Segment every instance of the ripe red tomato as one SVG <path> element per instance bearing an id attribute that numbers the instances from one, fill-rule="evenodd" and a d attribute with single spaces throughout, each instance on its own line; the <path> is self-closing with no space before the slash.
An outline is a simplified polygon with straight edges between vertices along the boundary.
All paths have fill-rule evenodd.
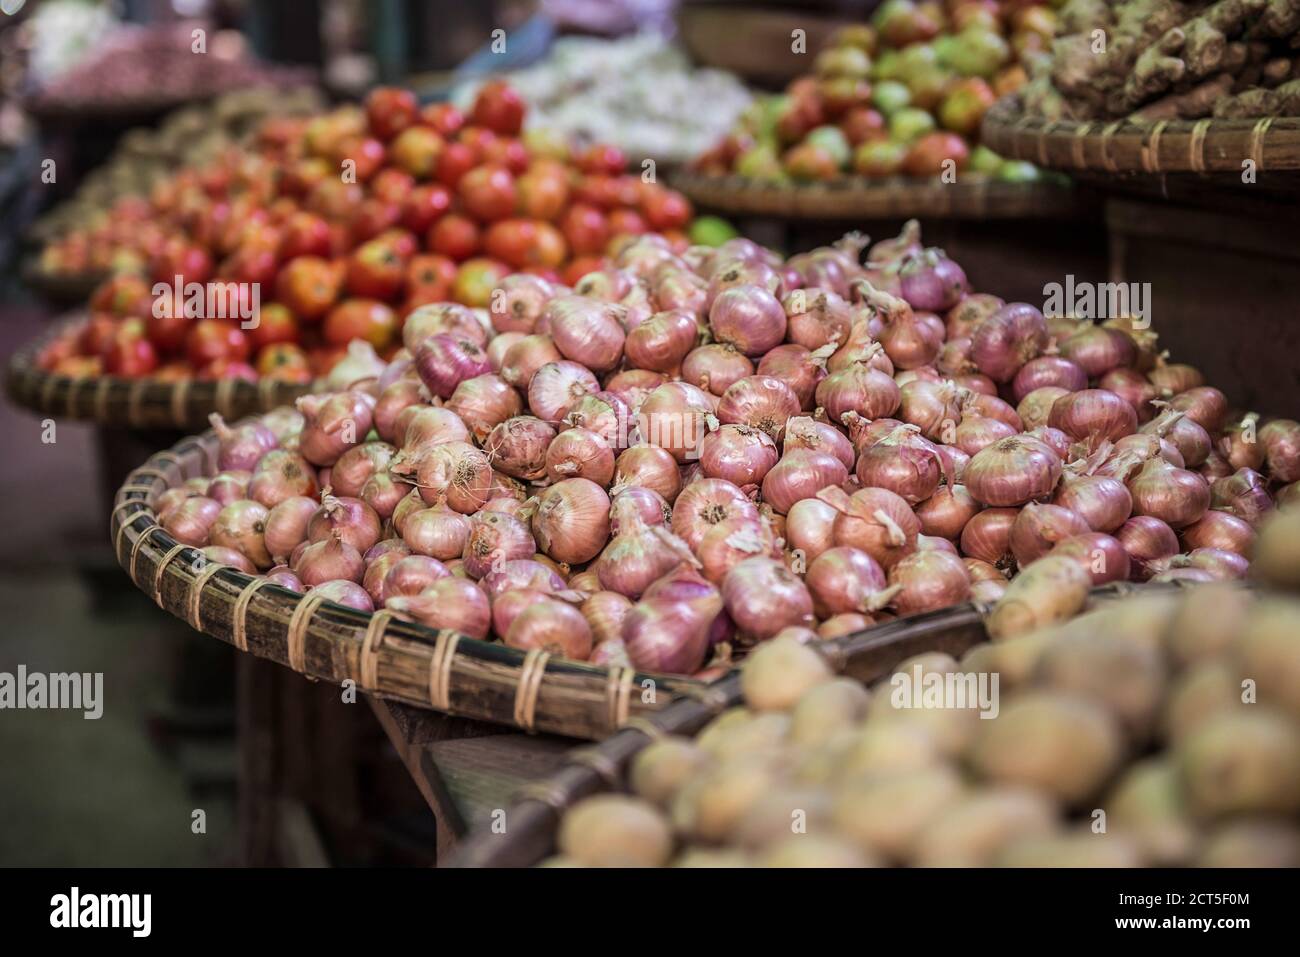
<path id="1" fill-rule="evenodd" d="M 306 157 L 287 165 L 279 182 L 279 188 L 282 194 L 299 197 L 308 195 L 314 187 L 326 179 L 331 174 L 331 168 L 324 158 L 317 157 Z"/>
<path id="2" fill-rule="evenodd" d="M 151 373 L 158 365 L 158 354 L 147 336 L 144 319 L 132 318 L 119 323 L 100 355 L 103 371 L 107 374 L 134 378 Z"/>
<path id="3" fill-rule="evenodd" d="M 91 310 L 97 312 L 106 312 L 118 316 L 138 314 L 141 305 L 147 302 L 151 293 L 151 287 L 140 276 L 119 274 L 111 277 L 100 284 L 93 293 L 89 303 Z"/>
<path id="4" fill-rule="evenodd" d="M 677 191 L 656 186 L 650 186 L 645 190 L 640 207 L 640 211 L 651 228 L 657 231 L 680 228 L 686 225 L 692 217 L 693 209 L 688 199 Z"/>
<path id="5" fill-rule="evenodd" d="M 368 95 L 365 102 L 368 125 L 373 134 L 383 140 L 391 139 L 415 122 L 419 112 L 419 102 L 411 91 L 392 87 L 378 87 Z"/>
<path id="6" fill-rule="evenodd" d="M 345 220 L 352 216 L 365 199 L 364 189 L 358 183 L 346 183 L 336 178 L 326 178 L 316 185 L 307 197 L 306 208 L 330 220 Z"/>
<path id="7" fill-rule="evenodd" d="M 524 219 L 507 219 L 494 223 L 484 236 L 484 247 L 489 256 L 496 258 L 518 269 L 534 266 L 554 268 L 562 264 L 567 252 L 567 246 L 563 237 L 553 225 L 544 221 Z"/>
<path id="8" fill-rule="evenodd" d="M 569 185 L 563 174 L 557 174 L 544 168 L 534 166 L 525 172 L 516 180 L 518 213 L 526 217 L 553 221 L 562 213 L 569 200 Z"/>
<path id="9" fill-rule="evenodd" d="M 595 207 L 584 203 L 576 203 L 570 207 L 561 220 L 561 229 L 568 244 L 575 255 L 589 255 L 601 253 L 610 236 L 610 226 L 602 212 Z"/>
<path id="10" fill-rule="evenodd" d="M 498 140 L 497 134 L 486 128 L 480 126 L 466 125 L 457 136 L 457 140 L 471 149 L 476 159 L 476 165 L 486 162 L 486 153 Z"/>
<path id="11" fill-rule="evenodd" d="M 212 260 L 206 250 L 179 237 L 167 241 L 160 253 L 154 259 L 151 265 L 151 274 L 155 282 L 173 283 L 178 275 L 183 285 L 190 282 L 204 283 L 212 276 Z"/>
<path id="12" fill-rule="evenodd" d="M 866 106 L 859 106 L 848 110 L 839 124 L 850 144 L 855 147 L 865 142 L 888 139 L 888 134 L 883 117 L 878 111 Z"/>
<path id="13" fill-rule="evenodd" d="M 193 325 L 186 339 L 186 353 L 191 365 L 200 369 L 219 359 L 246 360 L 249 354 L 250 348 L 247 336 L 235 323 L 217 319 L 199 319 Z"/>
<path id="14" fill-rule="evenodd" d="M 100 356 L 113 338 L 120 321 L 114 316 L 104 313 L 93 313 L 90 319 L 81 330 L 79 335 L 78 350 L 82 355 Z"/>
<path id="15" fill-rule="evenodd" d="M 306 353 L 295 343 L 280 342 L 269 345 L 258 353 L 256 361 L 256 371 L 262 377 L 285 381 L 305 383 L 311 381 L 312 374 Z"/>
<path id="16" fill-rule="evenodd" d="M 420 246 L 418 238 L 410 231 L 400 227 L 395 227 L 385 231 L 374 239 L 389 244 L 404 261 L 419 251 Z"/>
<path id="17" fill-rule="evenodd" d="M 272 302 L 261 306 L 257 319 L 257 325 L 247 330 L 250 341 L 255 350 L 260 350 L 269 345 L 283 343 L 296 343 L 300 337 L 299 323 L 288 307 L 281 303 Z"/>
<path id="18" fill-rule="evenodd" d="M 281 237 L 280 254 L 285 260 L 304 255 L 325 256 L 330 254 L 332 246 L 332 238 L 329 223 L 320 216 L 304 211 L 299 211 L 291 215 L 286 222 Z"/>
<path id="19" fill-rule="evenodd" d="M 451 194 L 446 187 L 438 184 L 430 184 L 415 187 L 403 205 L 401 222 L 408 229 L 423 235 L 432 224 L 450 209 L 452 200 Z"/>
<path id="20" fill-rule="evenodd" d="M 405 200 L 415 185 L 415 179 L 410 173 L 402 169 L 387 167 L 377 173 L 369 185 L 371 195 L 380 199 L 399 204 Z"/>
<path id="21" fill-rule="evenodd" d="M 413 298 L 419 297 L 424 302 L 435 302 L 446 301 L 456 278 L 457 266 L 449 256 L 433 253 L 413 256 L 407 266 L 405 275 L 408 297 Z"/>
<path id="22" fill-rule="evenodd" d="M 386 158 L 386 148 L 381 141 L 373 137 L 353 136 L 344 140 L 339 144 L 335 157 L 340 166 L 350 161 L 354 166 L 356 182 L 368 182 L 383 166 Z"/>
<path id="23" fill-rule="evenodd" d="M 350 296 L 384 300 L 392 298 L 400 291 L 404 280 L 404 261 L 393 245 L 378 239 L 373 239 L 359 246 L 347 260 L 346 288 Z"/>
<path id="24" fill-rule="evenodd" d="M 364 200 L 350 221 L 348 234 L 352 243 L 359 244 L 371 239 L 400 222 L 403 207 L 398 203 L 373 197 Z"/>
<path id="25" fill-rule="evenodd" d="M 504 166 L 486 164 L 474 168 L 461 179 L 457 189 L 457 195 L 465 210 L 479 221 L 490 222 L 508 217 L 512 214 L 516 206 L 517 194 L 513 176 Z"/>
<path id="26" fill-rule="evenodd" d="M 466 259 L 475 254 L 481 247 L 481 239 L 479 227 L 474 221 L 458 213 L 453 213 L 444 216 L 434 223 L 427 237 L 427 246 L 430 251 L 443 254 L 458 262 Z"/>
<path id="27" fill-rule="evenodd" d="M 446 144 L 439 156 L 436 165 L 435 178 L 442 184 L 450 188 L 455 189 L 464 175 L 477 165 L 478 159 L 473 149 L 464 143 L 454 142 Z"/>
<path id="28" fill-rule="evenodd" d="M 225 279 L 243 283 L 256 283 L 268 285 L 274 281 L 277 273 L 279 261 L 274 248 L 265 248 L 255 244 L 249 244 L 241 247 L 219 265 L 219 274 Z"/>
<path id="29" fill-rule="evenodd" d="M 219 358 L 198 370 L 198 379 L 207 380 L 238 379 L 252 382 L 257 380 L 258 375 L 255 369 L 247 362 L 241 359 L 225 358 Z"/>
<path id="30" fill-rule="evenodd" d="M 526 106 L 519 95 L 509 84 L 502 80 L 491 80 L 479 90 L 471 111 L 470 122 L 505 135 L 517 135 L 522 128 L 526 110 Z"/>
<path id="31" fill-rule="evenodd" d="M 460 266 L 453 288 L 452 299 L 470 307 L 488 308 L 493 290 L 510 272 L 510 266 L 492 259 L 480 257 L 468 260 Z"/>
<path id="32" fill-rule="evenodd" d="M 640 214 L 630 209 L 615 209 L 608 215 L 608 220 L 610 235 L 614 237 L 643 234 L 648 231 L 648 226 Z"/>
<path id="33" fill-rule="evenodd" d="M 429 126 L 445 139 L 453 136 L 463 127 L 465 120 L 463 115 L 456 107 L 449 103 L 443 102 L 430 104 L 422 108 L 420 115 L 421 121 Z"/>
<path id="34" fill-rule="evenodd" d="M 445 144 L 441 136 L 426 126 L 412 126 L 402 132 L 392 143 L 389 150 L 390 161 L 411 176 L 421 180 L 432 179 Z"/>
<path id="35" fill-rule="evenodd" d="M 385 348 L 393 339 L 397 331 L 397 320 L 394 312 L 388 305 L 374 300 L 359 298 L 344 300 L 329 312 L 323 327 L 323 337 L 328 344 L 344 346 L 354 339 L 362 339 L 369 342 L 377 349 Z"/>
<path id="36" fill-rule="evenodd" d="M 579 281 L 589 273 L 598 271 L 603 268 L 604 263 L 602 257 L 589 255 L 575 258 L 561 271 L 560 278 L 564 284 L 571 287 L 576 286 Z"/>
<path id="37" fill-rule="evenodd" d="M 487 145 L 482 151 L 482 158 L 484 162 L 494 163 L 505 166 L 513 175 L 519 175 L 529 168 L 530 156 L 526 147 L 520 140 L 513 138 L 499 138 Z"/>
<path id="38" fill-rule="evenodd" d="M 320 257 L 304 256 L 292 260 L 283 267 L 276 281 L 276 298 L 302 319 L 309 321 L 323 316 L 335 303 L 341 290 L 345 273 L 329 261 Z"/>
<path id="39" fill-rule="evenodd" d="M 579 154 L 576 158 L 577 165 L 585 172 L 595 174 L 603 173 L 612 174 L 622 173 L 626 169 L 627 163 L 627 157 L 618 147 L 608 144 L 593 144 Z"/>

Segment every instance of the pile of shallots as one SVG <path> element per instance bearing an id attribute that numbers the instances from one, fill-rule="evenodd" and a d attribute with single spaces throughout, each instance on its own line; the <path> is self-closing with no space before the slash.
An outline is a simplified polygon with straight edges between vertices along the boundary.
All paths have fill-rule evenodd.
<path id="1" fill-rule="evenodd" d="M 161 523 L 177 540 L 206 550 L 208 557 L 365 611 L 382 606 L 421 623 L 603 665 L 682 674 L 715 674 L 730 652 L 783 633 L 803 639 L 843 635 L 891 617 L 998 598 L 1016 571 L 1048 555 L 1070 558 L 1097 584 L 1116 580 L 1237 578 L 1247 567 L 1258 521 L 1277 503 L 1295 500 L 1300 468 L 1300 423 L 1232 417 L 1225 397 L 1190 366 L 1166 362 L 1150 333 L 1121 318 L 1100 324 L 1045 316 L 1034 306 L 969 291 L 964 271 L 909 226 L 899 238 L 875 244 L 863 263 L 859 236 L 785 260 L 745 239 L 682 249 L 657 236 L 640 236 L 570 290 L 526 273 L 506 278 L 484 311 L 449 303 L 423 306 L 406 317 L 402 348 L 380 375 L 232 428 L 217 419 L 220 474 L 168 491 L 157 504 Z"/>

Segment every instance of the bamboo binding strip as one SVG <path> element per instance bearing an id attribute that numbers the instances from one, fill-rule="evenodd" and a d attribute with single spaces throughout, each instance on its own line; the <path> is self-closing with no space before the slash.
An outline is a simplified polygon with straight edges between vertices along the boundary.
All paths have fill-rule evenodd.
<path id="1" fill-rule="evenodd" d="M 323 600 L 316 594 L 299 595 L 227 565 L 204 560 L 200 550 L 175 541 L 159 523 L 154 510 L 158 495 L 190 478 L 214 473 L 217 441 L 211 430 L 154 456 L 131 474 L 118 492 L 110 516 L 110 531 L 118 559 L 135 584 L 165 609 L 200 630 L 245 651 L 283 664 L 309 677 L 339 683 L 351 679 L 370 694 L 466 717 L 503 723 L 528 730 L 595 740 L 655 713 L 681 695 L 705 693 L 707 686 L 688 678 L 642 675 L 624 667 L 602 668 L 433 629 L 398 619 L 391 611 L 364 613 Z M 644 697 L 633 690 L 652 679 L 657 694 Z"/>
<path id="2" fill-rule="evenodd" d="M 143 430 L 164 429 L 191 431 L 207 428 L 209 414 L 215 411 L 231 420 L 288 404 L 314 387 L 270 379 L 251 382 L 236 378 L 213 381 L 186 379 L 171 381 L 103 376 L 92 379 L 49 373 L 36 364 L 41 351 L 62 333 L 87 321 L 85 312 L 69 314 L 54 324 L 50 332 L 32 341 L 10 356 L 6 371 L 6 390 L 16 404 L 45 416 L 92 421 L 105 426 Z"/>
<path id="3" fill-rule="evenodd" d="M 964 219 L 1065 218 L 1078 210 L 1079 202 L 1072 188 L 1048 181 L 1029 183 L 1002 182 L 978 174 L 962 173 L 954 183 L 898 177 L 885 180 L 849 177 L 817 183 L 797 184 L 760 182 L 733 175 L 719 176 L 683 172 L 672 176 L 672 185 L 700 206 L 731 215 L 756 215 L 798 219 L 838 219 L 935 217 Z"/>
<path id="4" fill-rule="evenodd" d="M 1114 174 L 1213 173 L 1241 173 L 1249 160 L 1257 172 L 1294 171 L 1300 169 L 1300 117 L 1139 121 L 1123 120 L 1108 122 L 1053 121 L 1023 114 L 1019 100 L 1011 96 L 999 101 L 986 114 L 981 132 L 982 142 L 1003 156 L 1032 161 L 1042 166 L 1068 171 L 1088 171 Z"/>

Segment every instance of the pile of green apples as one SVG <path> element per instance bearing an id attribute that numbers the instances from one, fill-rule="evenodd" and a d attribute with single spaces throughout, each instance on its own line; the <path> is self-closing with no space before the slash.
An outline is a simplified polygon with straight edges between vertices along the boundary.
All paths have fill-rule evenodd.
<path id="1" fill-rule="evenodd" d="M 1016 92 L 1027 82 L 1028 67 L 1034 58 L 1046 56 L 1058 20 L 1051 6 L 1032 0 L 885 0 L 869 23 L 843 27 L 815 58 L 812 72 L 793 81 L 782 94 L 757 98 L 732 132 L 693 164 L 697 171 L 718 175 L 732 173 L 757 181 L 821 181 L 854 174 L 874 179 L 897 176 L 950 178 L 967 171 L 1013 182 L 1035 181 L 1042 173 L 1030 163 L 1005 160 L 977 142 L 984 113 L 1001 96 Z"/>

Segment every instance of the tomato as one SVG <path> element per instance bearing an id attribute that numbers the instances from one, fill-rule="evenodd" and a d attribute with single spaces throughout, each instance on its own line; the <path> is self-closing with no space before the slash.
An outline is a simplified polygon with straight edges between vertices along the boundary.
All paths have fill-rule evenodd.
<path id="1" fill-rule="evenodd" d="M 578 167 L 586 173 L 604 173 L 613 174 L 623 172 L 627 165 L 627 157 L 618 147 L 608 144 L 593 144 L 579 154 L 576 158 Z"/>
<path id="2" fill-rule="evenodd" d="M 389 140 L 414 123 L 419 113 L 419 105 L 416 96 L 409 90 L 391 87 L 379 87 L 370 92 L 365 101 L 366 115 L 370 131 L 380 139 Z"/>
<path id="3" fill-rule="evenodd" d="M 489 222 L 509 217 L 515 209 L 517 194 L 513 176 L 504 166 L 486 164 L 474 168 L 462 178 L 457 188 L 457 195 L 467 213 L 480 221 Z"/>
<path id="4" fill-rule="evenodd" d="M 309 382 L 312 376 L 306 353 L 297 344 L 286 342 L 277 342 L 269 345 L 258 353 L 255 365 L 257 373 L 263 377 L 292 382 Z"/>
<path id="5" fill-rule="evenodd" d="M 414 298 L 418 297 L 425 302 L 433 302 L 446 301 L 454 284 L 457 272 L 456 264 L 450 257 L 436 253 L 415 255 L 406 266 L 405 279 L 409 297 Z"/>
<path id="6" fill-rule="evenodd" d="M 904 158 L 902 168 L 906 174 L 917 177 L 938 176 L 943 173 L 949 160 L 955 164 L 955 170 L 964 169 L 969 156 L 969 151 L 964 140 L 958 134 L 936 131 L 922 136 L 914 142 Z"/>
<path id="7" fill-rule="evenodd" d="M 292 312 L 282 303 L 272 302 L 261 306 L 257 316 L 257 325 L 247 330 L 250 341 L 255 350 L 259 350 L 269 345 L 284 343 L 296 343 L 300 337 L 299 323 Z"/>
<path id="8" fill-rule="evenodd" d="M 452 299 L 465 305 L 478 308 L 488 308 L 493 290 L 511 271 L 508 265 L 492 259 L 480 257 L 468 260 L 460 265 L 452 291 Z"/>
<path id="9" fill-rule="evenodd" d="M 221 319 L 199 319 L 193 325 L 186 339 L 186 354 L 191 364 L 197 368 L 201 368 L 218 359 L 246 360 L 250 350 L 248 338 L 238 325 Z"/>
<path id="10" fill-rule="evenodd" d="M 581 279 L 588 274 L 602 269 L 604 264 L 602 257 L 589 255 L 575 258 L 561 271 L 560 278 L 564 284 L 571 287 L 576 286 Z"/>
<path id="11" fill-rule="evenodd" d="M 320 318 L 333 306 L 341 290 L 344 273 L 332 263 L 320 257 L 305 256 L 296 258 L 285 264 L 276 280 L 276 298 L 302 319 L 311 320 Z"/>
<path id="12" fill-rule="evenodd" d="M 608 217 L 609 232 L 612 237 L 635 235 L 640 235 L 648 231 L 648 226 L 640 214 L 630 209 L 616 209 L 611 212 Z"/>
<path id="13" fill-rule="evenodd" d="M 567 246 L 561 233 L 552 225 L 544 221 L 523 219 L 506 219 L 493 224 L 484 236 L 484 247 L 489 256 L 501 260 L 518 269 L 530 266 L 557 267 L 564 261 L 567 251 Z"/>
<path id="14" fill-rule="evenodd" d="M 570 248 L 575 255 L 584 255 L 599 254 L 603 249 L 610 236 L 609 225 L 601 211 L 595 207 L 584 203 L 576 203 L 570 207 L 561 220 L 561 229 Z"/>
<path id="15" fill-rule="evenodd" d="M 398 203 L 376 198 L 367 198 L 359 207 L 349 223 L 348 235 L 352 243 L 359 244 L 371 239 L 400 222 L 403 207 Z"/>
<path id="16" fill-rule="evenodd" d="M 606 209 L 610 209 L 620 206 L 635 206 L 640 200 L 640 180 L 633 176 L 590 175 L 586 177 L 578 186 L 575 192 L 579 200 Z"/>
<path id="17" fill-rule="evenodd" d="M 197 378 L 204 380 L 239 379 L 252 382 L 257 380 L 258 375 L 255 369 L 244 360 L 229 358 L 218 358 L 198 370 Z"/>
<path id="18" fill-rule="evenodd" d="M 840 122 L 840 126 L 850 144 L 855 147 L 865 142 L 889 138 L 883 117 L 878 111 L 869 107 L 859 106 L 849 110 Z"/>
<path id="19" fill-rule="evenodd" d="M 337 178 L 326 178 L 315 186 L 307 197 L 306 208 L 330 220 L 345 220 L 352 216 L 365 199 L 364 189 L 358 183 L 345 183 Z"/>
<path id="20" fill-rule="evenodd" d="M 271 284 L 276 277 L 279 259 L 275 251 L 255 244 L 249 244 L 241 247 L 219 265 L 219 274 L 225 279 L 242 283 Z"/>
<path id="21" fill-rule="evenodd" d="M 390 245 L 404 261 L 419 251 L 420 246 L 418 238 L 411 231 L 398 227 L 394 227 L 380 234 L 376 239 Z"/>
<path id="22" fill-rule="evenodd" d="M 433 130 L 425 126 L 412 126 L 401 133 L 392 143 L 389 152 L 391 162 L 397 167 L 413 177 L 422 180 L 432 179 L 445 144 L 441 136 Z"/>
<path id="23" fill-rule="evenodd" d="M 446 144 L 438 158 L 435 171 L 435 178 L 444 185 L 450 188 L 456 188 L 463 176 L 478 164 L 478 159 L 473 149 L 464 143 L 455 142 Z"/>
<path id="24" fill-rule="evenodd" d="M 212 260 L 206 250 L 178 237 L 167 242 L 161 252 L 154 259 L 151 265 L 151 274 L 156 282 L 174 283 L 179 275 L 182 285 L 191 282 L 204 283 L 212 276 Z"/>
<path id="25" fill-rule="evenodd" d="M 483 127 L 469 125 L 462 128 L 457 137 L 458 141 L 469 148 L 474 153 L 477 165 L 485 162 L 486 153 L 498 140 L 497 134 L 490 130 Z"/>
<path id="26" fill-rule="evenodd" d="M 120 321 L 114 316 L 104 313 L 92 313 L 91 318 L 80 331 L 78 338 L 78 350 L 81 354 L 98 356 L 104 351 L 112 340 Z"/>
<path id="27" fill-rule="evenodd" d="M 401 222 L 406 228 L 423 235 L 432 224 L 451 208 L 452 196 L 445 186 L 434 184 L 416 186 L 403 204 Z"/>
<path id="28" fill-rule="evenodd" d="M 119 324 L 101 352 L 102 368 L 106 374 L 133 378 L 149 374 L 158 366 L 158 354 L 147 336 L 145 322 L 140 319 L 128 319 Z"/>
<path id="29" fill-rule="evenodd" d="M 321 157 L 306 157 L 290 164 L 285 168 L 279 182 L 279 189 L 285 195 L 302 197 L 309 194 L 314 187 L 326 179 L 331 174 L 331 166 Z"/>
<path id="30" fill-rule="evenodd" d="M 426 244 L 430 251 L 441 253 L 459 262 L 475 254 L 482 247 L 479 227 L 474 221 L 460 214 L 453 213 L 444 216 L 434 224 L 428 235 Z"/>
<path id="31" fill-rule="evenodd" d="M 352 170 L 358 183 L 368 182 L 383 166 L 386 158 L 386 148 L 382 142 L 374 137 L 352 136 L 341 141 L 337 147 L 334 159 L 339 164 L 338 168 L 343 171 Z"/>
<path id="32" fill-rule="evenodd" d="M 371 299 L 357 298 L 343 301 L 331 310 L 324 323 L 323 334 L 325 341 L 333 345 L 345 345 L 355 339 L 361 339 L 371 343 L 377 349 L 384 348 L 392 341 L 397 331 L 397 320 L 394 311 L 386 304 Z"/>
<path id="33" fill-rule="evenodd" d="M 141 277 L 132 275 L 114 275 L 99 285 L 92 295 L 89 304 L 91 310 L 97 312 L 105 312 L 118 316 L 124 316 L 138 312 L 139 307 L 151 296 L 151 288 Z"/>
<path id="34" fill-rule="evenodd" d="M 523 173 L 516 181 L 517 193 L 517 213 L 533 219 L 555 220 L 563 211 L 568 202 L 569 186 L 563 174 L 557 174 L 536 165 Z"/>
<path id="35" fill-rule="evenodd" d="M 402 289 L 405 265 L 403 258 L 392 244 L 379 239 L 373 239 L 358 247 L 347 260 L 346 288 L 350 296 L 385 300 L 392 298 Z"/>
<path id="36" fill-rule="evenodd" d="M 463 115 L 456 107 L 449 103 L 442 102 L 429 104 L 422 108 L 420 115 L 421 122 L 425 123 L 445 139 L 453 136 L 464 126 L 465 120 Z"/>
<path id="37" fill-rule="evenodd" d="M 325 256 L 331 254 L 332 238 L 329 223 L 321 217 L 310 212 L 300 211 L 291 215 L 286 222 L 282 233 L 279 253 L 285 260 L 304 255 Z"/>
<path id="38" fill-rule="evenodd" d="M 504 80 L 491 80 L 481 87 L 475 99 L 470 116 L 470 122 L 505 135 L 517 135 L 522 128 L 526 110 L 526 106 L 517 92 Z"/>
<path id="39" fill-rule="evenodd" d="M 693 211 L 690 201 L 677 191 L 656 186 L 652 186 L 645 191 L 639 208 L 649 226 L 656 231 L 681 228 L 691 220 Z"/>
<path id="40" fill-rule="evenodd" d="M 378 172 L 369 184 L 369 190 L 371 195 L 382 200 L 398 204 L 402 204 L 415 185 L 414 177 L 408 172 L 398 168 L 388 167 Z"/>
<path id="41" fill-rule="evenodd" d="M 512 138 L 500 138 L 490 143 L 481 151 L 483 161 L 505 166 L 513 174 L 517 175 L 522 173 L 529 167 L 530 157 L 527 149 L 520 140 Z"/>

